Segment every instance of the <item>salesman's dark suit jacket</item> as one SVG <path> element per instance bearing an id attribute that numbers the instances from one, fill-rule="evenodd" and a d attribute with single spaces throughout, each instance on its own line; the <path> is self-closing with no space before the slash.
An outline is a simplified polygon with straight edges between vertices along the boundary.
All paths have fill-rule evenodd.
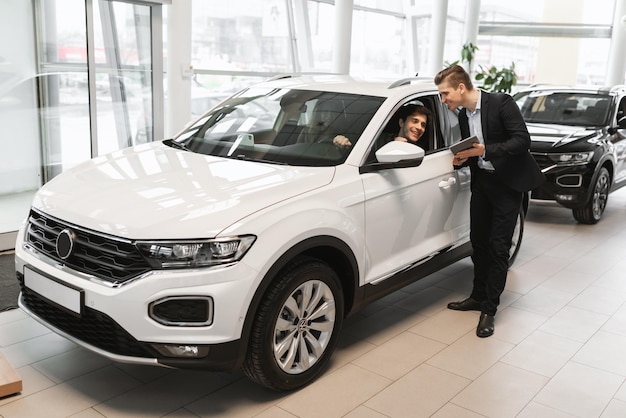
<path id="1" fill-rule="evenodd" d="M 545 177 L 529 151 L 531 140 L 525 122 L 515 101 L 507 94 L 481 91 L 481 119 L 485 148 L 485 154 L 484 159 L 490 161 L 495 169 L 495 173 L 502 182 L 513 189 L 520 192 L 526 192 L 536 188 L 545 181 Z M 470 136 L 468 121 L 465 110 L 461 109 L 459 113 L 459 122 L 463 139 Z M 477 163 L 479 157 L 472 157 L 463 165 L 469 165 L 472 172 L 479 169 Z"/>

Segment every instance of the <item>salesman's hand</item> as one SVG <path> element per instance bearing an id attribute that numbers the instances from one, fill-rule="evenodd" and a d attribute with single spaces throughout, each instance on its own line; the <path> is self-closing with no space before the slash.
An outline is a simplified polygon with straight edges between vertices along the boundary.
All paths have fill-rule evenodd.
<path id="1" fill-rule="evenodd" d="M 484 144 L 478 143 L 474 143 L 472 148 L 467 149 L 454 154 L 452 164 L 458 166 L 464 164 L 470 157 L 483 156 L 485 152 L 485 148 Z"/>

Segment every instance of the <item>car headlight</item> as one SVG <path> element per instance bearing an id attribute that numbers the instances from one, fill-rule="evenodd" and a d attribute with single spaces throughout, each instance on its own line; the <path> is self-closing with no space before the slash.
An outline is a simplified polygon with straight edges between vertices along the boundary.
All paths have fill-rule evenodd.
<path id="1" fill-rule="evenodd" d="M 560 165 L 574 165 L 585 164 L 591 160 L 593 156 L 594 152 L 580 152 L 578 153 L 571 153 L 553 154 L 549 154 L 550 159 Z"/>
<path id="2" fill-rule="evenodd" d="M 184 268 L 205 267 L 231 263 L 239 261 L 254 243 L 256 237 L 252 235 L 244 235 L 246 236 L 229 237 L 198 241 L 141 241 L 136 244 L 141 253 L 154 269 Z"/>

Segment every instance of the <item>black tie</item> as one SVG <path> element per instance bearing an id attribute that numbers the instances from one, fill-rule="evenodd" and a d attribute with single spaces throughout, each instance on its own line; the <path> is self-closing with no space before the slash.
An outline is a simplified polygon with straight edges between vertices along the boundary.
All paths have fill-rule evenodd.
<path id="1" fill-rule="evenodd" d="M 470 136 L 470 132 L 468 119 L 466 111 L 463 107 L 459 112 L 458 117 L 461 134 L 462 138 L 466 138 Z"/>

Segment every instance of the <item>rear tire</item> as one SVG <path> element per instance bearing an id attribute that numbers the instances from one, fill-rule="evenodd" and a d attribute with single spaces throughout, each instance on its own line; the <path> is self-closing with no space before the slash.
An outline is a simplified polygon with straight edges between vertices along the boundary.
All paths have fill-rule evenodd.
<path id="1" fill-rule="evenodd" d="M 600 170 L 596 179 L 590 199 L 583 207 L 579 208 L 573 209 L 573 217 L 579 222 L 585 224 L 596 224 L 601 218 L 606 207 L 610 188 L 611 177 L 607 169 L 603 167 Z"/>
<path id="2" fill-rule="evenodd" d="M 310 383 L 323 373 L 336 346 L 343 321 L 344 309 L 343 292 L 337 275 L 327 264 L 317 259 L 306 257 L 294 261 L 269 287 L 261 302 L 252 327 L 249 348 L 242 368 L 244 373 L 252 380 L 270 389 L 278 391 L 287 391 L 297 389 Z"/>

